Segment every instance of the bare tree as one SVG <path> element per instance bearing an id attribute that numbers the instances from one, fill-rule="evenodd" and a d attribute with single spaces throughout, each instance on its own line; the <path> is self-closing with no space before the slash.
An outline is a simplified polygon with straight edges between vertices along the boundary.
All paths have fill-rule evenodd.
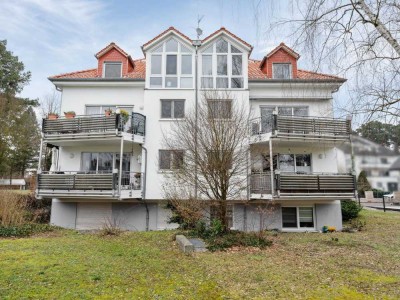
<path id="1" fill-rule="evenodd" d="M 47 116 L 49 113 L 53 113 L 60 114 L 61 106 L 61 101 L 60 92 L 59 92 L 55 89 L 53 89 L 53 90 L 45 95 L 40 102 L 41 114 L 43 118 Z"/>
<path id="2" fill-rule="evenodd" d="M 400 0 L 334 0 L 330 1 L 318 0 L 296 0 L 291 2 L 294 13 L 292 19 L 280 20 L 272 24 L 269 30 L 283 32 L 283 26 L 287 26 L 291 33 L 294 47 L 301 47 L 314 65 L 316 71 L 327 64 L 341 74 L 350 78 L 349 87 L 351 99 L 351 105 L 345 104 L 348 112 L 362 114 L 368 119 L 382 117 L 387 117 L 386 121 L 399 118 L 400 100 L 400 46 L 399 42 L 400 30 Z"/>
<path id="3" fill-rule="evenodd" d="M 198 107 L 197 121 L 194 107 L 187 113 L 184 119 L 175 121 L 168 132 L 164 132 L 164 145 L 166 149 L 170 149 L 174 171 L 165 175 L 165 188 L 185 189 L 184 197 L 192 199 L 207 200 L 210 205 L 214 205 L 217 211 L 217 216 L 226 231 L 227 227 L 227 201 L 237 199 L 245 199 L 247 194 L 247 170 L 249 146 L 248 141 L 248 129 L 249 111 L 244 102 L 233 98 L 229 92 L 212 90 L 204 92 Z M 198 196 L 194 191 L 197 183 Z M 160 160 L 165 159 L 160 156 Z"/>

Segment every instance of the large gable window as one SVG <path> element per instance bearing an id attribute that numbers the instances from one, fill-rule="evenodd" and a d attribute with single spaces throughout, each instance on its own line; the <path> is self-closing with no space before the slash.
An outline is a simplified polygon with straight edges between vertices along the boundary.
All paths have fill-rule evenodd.
<path id="1" fill-rule="evenodd" d="M 202 58 L 201 69 L 202 67 L 201 76 L 201 88 L 209 88 L 226 89 L 230 88 L 235 89 L 239 89 L 244 87 L 243 78 L 243 53 L 237 48 L 229 42 L 221 38 L 205 49 L 202 53 L 201 60 Z"/>
<path id="2" fill-rule="evenodd" d="M 276 79 L 290 79 L 291 77 L 291 64 L 289 63 L 273 63 L 273 78 Z"/>
<path id="3" fill-rule="evenodd" d="M 193 80 L 193 51 L 183 44 L 179 42 L 174 38 L 170 38 L 153 50 L 150 57 L 150 88 L 193 88 L 194 83 Z"/>
<path id="4" fill-rule="evenodd" d="M 105 62 L 104 65 L 104 78 L 121 78 L 122 76 L 122 63 L 120 62 Z"/>

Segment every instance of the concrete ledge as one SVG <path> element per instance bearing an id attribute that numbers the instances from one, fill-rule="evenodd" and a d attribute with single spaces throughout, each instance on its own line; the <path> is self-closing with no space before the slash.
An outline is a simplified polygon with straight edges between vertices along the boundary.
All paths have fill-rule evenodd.
<path id="1" fill-rule="evenodd" d="M 190 253 L 194 252 L 194 245 L 183 235 L 177 235 L 176 238 L 176 242 L 177 242 L 179 247 L 182 252 L 186 253 Z"/>

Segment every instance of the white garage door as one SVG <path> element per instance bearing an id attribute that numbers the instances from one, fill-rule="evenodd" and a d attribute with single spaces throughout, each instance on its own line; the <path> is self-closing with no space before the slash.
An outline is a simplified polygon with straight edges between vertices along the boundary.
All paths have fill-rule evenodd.
<path id="1" fill-rule="evenodd" d="M 105 223 L 109 223 L 112 218 L 112 214 L 111 203 L 77 203 L 77 210 L 76 229 L 80 230 L 84 230 L 101 229 Z"/>

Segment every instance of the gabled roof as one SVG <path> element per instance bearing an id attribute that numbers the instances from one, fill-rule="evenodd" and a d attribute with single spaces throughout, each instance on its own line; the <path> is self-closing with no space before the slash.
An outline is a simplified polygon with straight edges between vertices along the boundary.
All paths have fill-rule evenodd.
<path id="1" fill-rule="evenodd" d="M 267 59 L 268 58 L 270 57 L 278 51 L 282 49 L 283 50 L 296 59 L 296 60 L 300 58 L 300 55 L 292 49 L 285 44 L 286 43 L 281 42 L 281 43 L 266 55 L 261 62 L 260 66 L 262 69 L 262 67 Z"/>
<path id="2" fill-rule="evenodd" d="M 118 51 L 123 55 L 126 57 L 130 56 L 121 48 L 116 44 L 117 43 L 112 42 L 111 43 L 97 53 L 95 55 L 96 58 L 99 58 L 108 52 L 113 48 L 114 48 Z"/>
<path id="3" fill-rule="evenodd" d="M 222 27 L 216 31 L 212 33 L 201 41 L 204 43 L 221 33 L 223 32 L 235 39 L 246 46 L 246 47 L 250 48 L 250 50 L 249 52 L 251 53 L 253 46 L 248 43 L 231 32 L 224 27 Z"/>
<path id="4" fill-rule="evenodd" d="M 400 170 L 400 156 L 391 166 L 389 169 L 390 170 Z"/>
<path id="5" fill-rule="evenodd" d="M 297 77 L 292 79 L 309 80 L 336 81 L 343 82 L 347 80 L 337 76 L 320 73 L 314 72 L 298 69 L 297 73 Z M 263 73 L 260 67 L 262 61 L 258 60 L 249 59 L 248 64 L 248 74 L 249 80 L 273 80 L 264 73 Z"/>
<path id="6" fill-rule="evenodd" d="M 147 46 L 160 39 L 166 35 L 171 32 L 175 32 L 176 34 L 180 36 L 184 39 L 191 43 L 192 43 L 192 40 L 187 36 L 172 26 L 170 27 L 158 35 L 141 46 L 142 48 L 143 49 L 147 47 Z"/>

